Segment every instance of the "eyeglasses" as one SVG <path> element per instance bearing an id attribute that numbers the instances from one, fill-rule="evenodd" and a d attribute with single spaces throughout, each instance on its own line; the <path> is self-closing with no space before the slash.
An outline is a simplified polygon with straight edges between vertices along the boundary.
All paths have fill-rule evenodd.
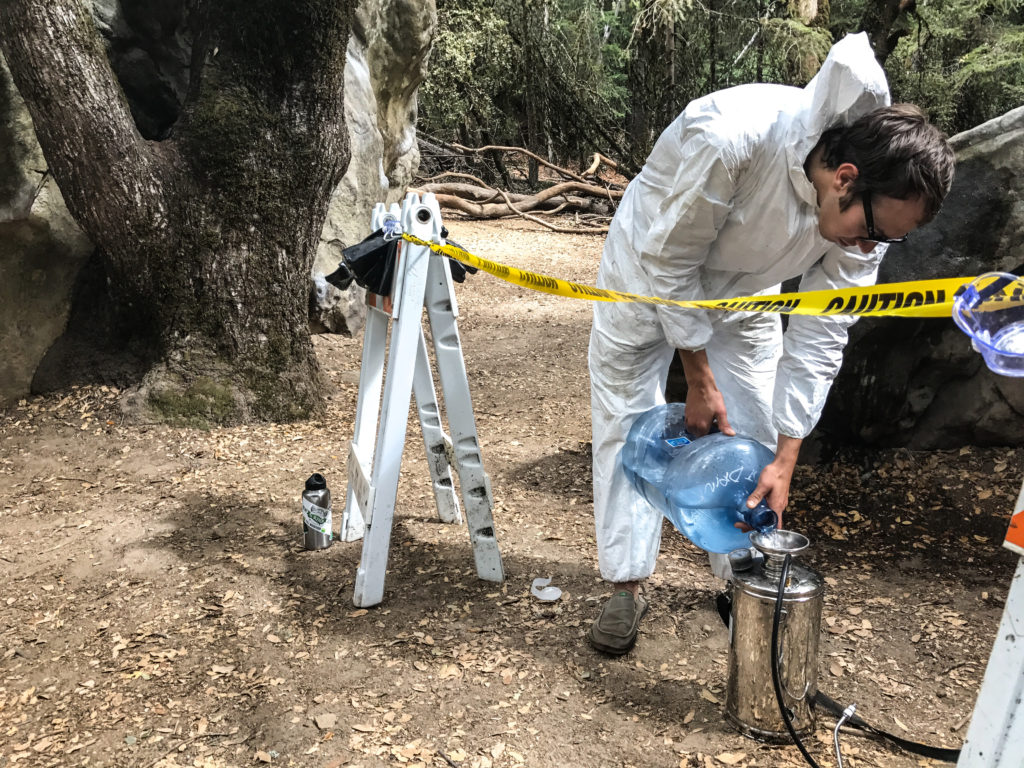
<path id="1" fill-rule="evenodd" d="M 862 195 L 862 199 L 868 236 L 864 240 L 877 243 L 899 243 L 907 240 L 908 234 L 901 237 L 891 238 L 881 235 L 874 229 L 874 225 L 871 201 L 871 193 L 866 191 Z"/>

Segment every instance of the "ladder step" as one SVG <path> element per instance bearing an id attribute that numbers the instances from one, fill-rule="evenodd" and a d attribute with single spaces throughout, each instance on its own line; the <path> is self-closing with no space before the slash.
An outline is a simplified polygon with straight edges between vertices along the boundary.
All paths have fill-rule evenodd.
<path id="1" fill-rule="evenodd" d="M 373 498 L 375 494 L 375 489 L 369 479 L 370 473 L 359 455 L 355 442 L 351 441 L 350 446 L 347 467 L 348 483 L 363 518 L 365 525 L 369 526 L 371 522 Z"/>

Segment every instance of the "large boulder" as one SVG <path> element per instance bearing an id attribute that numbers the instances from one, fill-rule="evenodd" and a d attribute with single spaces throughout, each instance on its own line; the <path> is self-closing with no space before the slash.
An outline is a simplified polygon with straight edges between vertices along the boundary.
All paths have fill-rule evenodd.
<path id="1" fill-rule="evenodd" d="M 55 339 L 63 332 L 69 313 L 71 295 L 76 277 L 93 249 L 68 213 L 58 187 L 46 172 L 46 164 L 36 138 L 30 115 L 14 86 L 2 57 L 0 57 L 0 276 L 0 406 L 13 402 L 28 393 L 37 364 Z"/>
<path id="2" fill-rule="evenodd" d="M 326 330 L 342 333 L 358 331 L 365 319 L 365 291 L 355 286 L 342 293 L 321 279 L 337 268 L 343 248 L 360 240 L 370 233 L 370 212 L 376 202 L 397 202 L 403 195 L 420 163 L 416 139 L 417 89 L 426 76 L 426 62 L 436 26 L 435 0 L 363 0 L 356 10 L 348 46 L 345 85 L 345 112 L 351 144 L 351 159 L 347 172 L 332 197 L 314 267 L 316 291 L 312 316 Z"/>
<path id="3" fill-rule="evenodd" d="M 67 383 L 67 369 L 74 366 L 79 338 L 64 337 L 76 285 L 75 304 L 89 306 L 84 315 L 95 317 L 93 290 L 102 290 L 103 279 L 82 271 L 92 247 L 68 214 L 57 187 L 45 173 L 46 165 L 35 138 L 30 118 L 0 61 L 0 275 L 0 408 L 31 391 Z M 311 281 L 311 324 L 314 330 L 350 333 L 360 328 L 365 317 L 364 293 L 356 286 L 343 294 L 324 282 L 321 275 L 336 269 L 343 248 L 369 234 L 369 216 L 373 203 L 400 199 L 420 160 L 415 140 L 416 92 L 425 75 L 425 63 L 436 23 L 435 0 L 361 0 L 355 16 L 347 54 L 345 105 L 352 150 L 348 171 L 333 196 Z M 191 44 L 184 11 L 187 0 L 93 0 L 92 13 L 142 136 L 159 141 L 171 133 L 188 85 Z M 110 360 L 93 354 L 89 360 Z"/>
<path id="4" fill-rule="evenodd" d="M 925 449 L 977 445 L 1024 445 L 1024 380 L 992 374 L 971 346 L 969 339 L 948 319 L 916 320 L 888 318 L 860 320 L 852 329 L 843 367 L 835 383 L 815 436 L 821 443 L 846 444 L 851 442 Z M 1024 106 L 952 138 L 958 162 L 954 185 L 938 217 L 902 244 L 889 246 L 878 281 L 887 282 L 976 275 L 990 271 L 1019 272 L 1024 265 L 1024 198 L 1019 180 L 1024 177 L 1024 111 Z"/>

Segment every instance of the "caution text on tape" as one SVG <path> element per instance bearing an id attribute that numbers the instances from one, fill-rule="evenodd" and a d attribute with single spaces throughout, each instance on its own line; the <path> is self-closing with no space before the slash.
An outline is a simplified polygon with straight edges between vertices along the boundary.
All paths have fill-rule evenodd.
<path id="1" fill-rule="evenodd" d="M 740 297 L 712 300 L 679 300 L 647 296 L 605 289 L 565 280 L 509 266 L 477 256 L 456 245 L 432 243 L 408 234 L 402 234 L 406 241 L 423 246 L 513 284 L 553 295 L 597 301 L 642 303 L 654 305 L 729 311 L 756 312 L 821 316 L 839 315 L 932 318 L 951 316 L 954 297 L 975 278 L 963 277 L 881 284 L 865 287 Z"/>

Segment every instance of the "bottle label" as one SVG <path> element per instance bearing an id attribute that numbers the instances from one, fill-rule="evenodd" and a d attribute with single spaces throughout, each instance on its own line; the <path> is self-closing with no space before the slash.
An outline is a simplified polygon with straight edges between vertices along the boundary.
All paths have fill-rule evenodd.
<path id="1" fill-rule="evenodd" d="M 302 509 L 303 521 L 307 528 L 328 536 L 332 535 L 332 516 L 330 507 L 325 508 L 314 504 L 304 498 L 302 502 Z"/>
<path id="2" fill-rule="evenodd" d="M 670 447 L 675 448 L 685 445 L 690 444 L 691 440 L 683 436 L 677 436 L 679 437 L 665 439 L 665 441 Z"/>

